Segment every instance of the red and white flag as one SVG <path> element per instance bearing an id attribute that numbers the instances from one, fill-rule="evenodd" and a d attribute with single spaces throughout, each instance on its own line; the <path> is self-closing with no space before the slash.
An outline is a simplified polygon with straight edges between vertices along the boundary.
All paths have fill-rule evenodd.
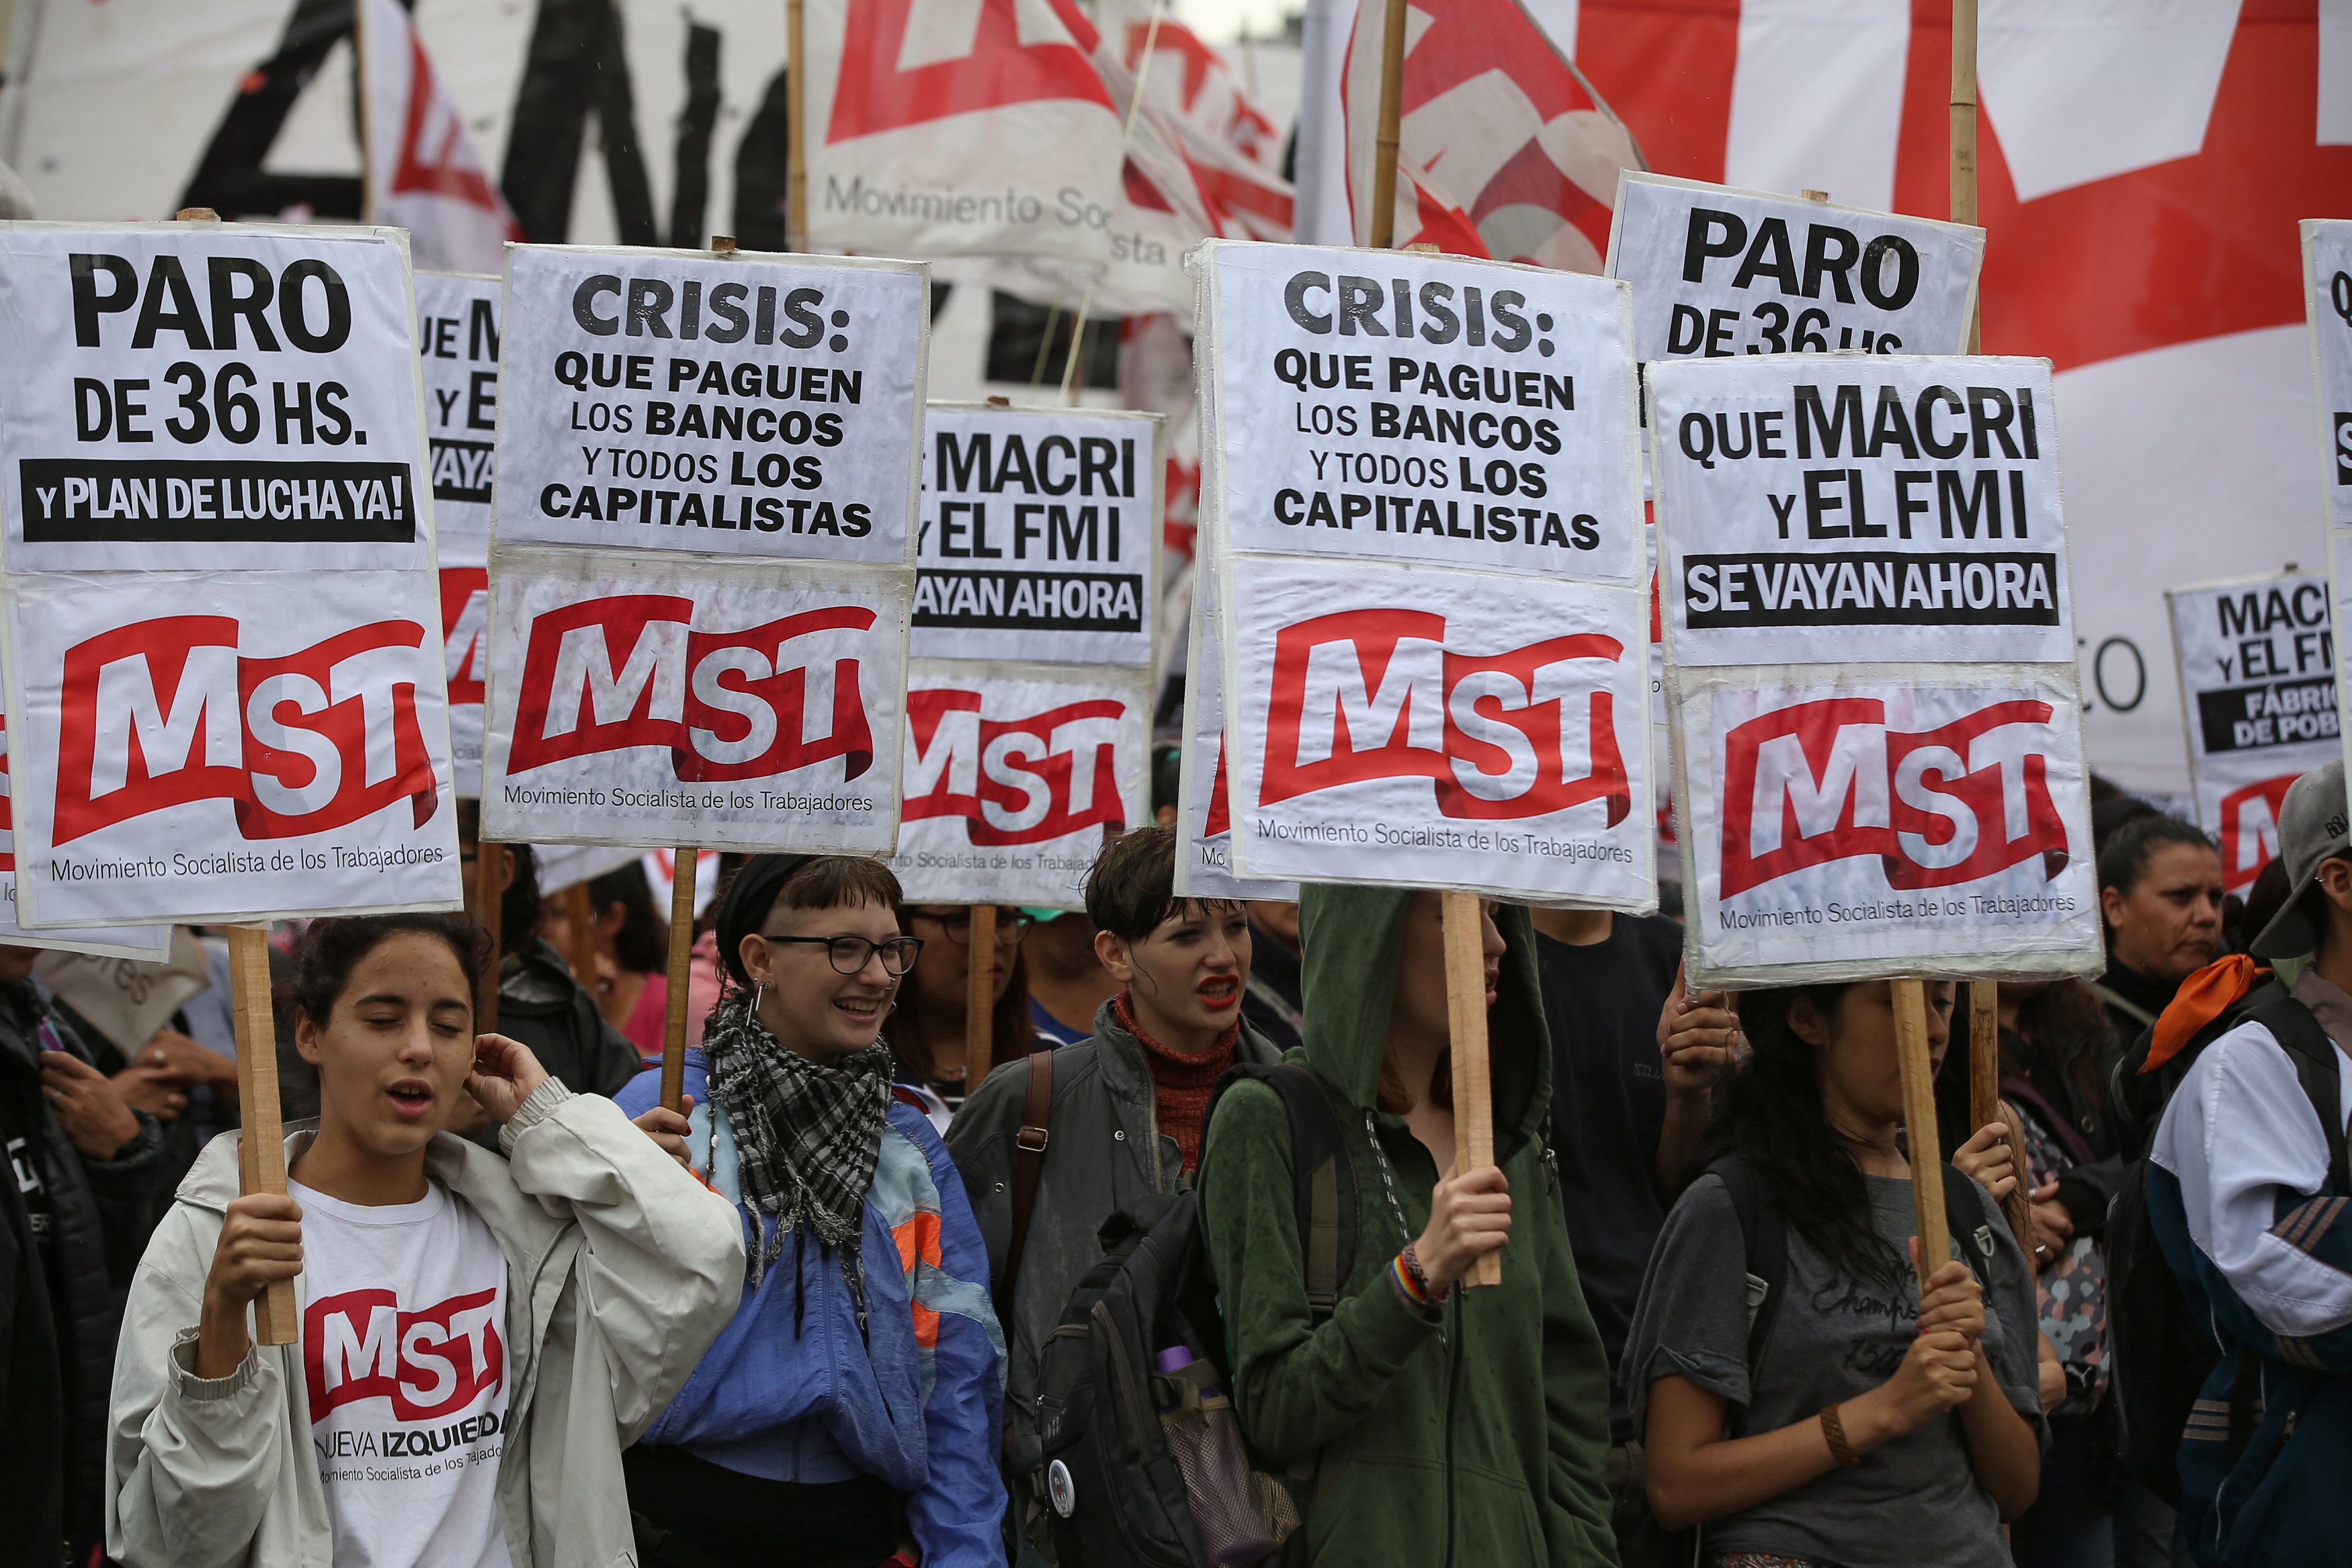
<path id="1" fill-rule="evenodd" d="M 408 15 L 397 0 L 359 0 L 357 37 L 364 90 L 366 204 L 370 221 L 409 230 L 412 263 L 418 269 L 482 273 L 500 272 L 504 243 L 523 239 L 520 225 L 477 154 L 456 101 L 446 93 Z"/>
<path id="2" fill-rule="evenodd" d="M 1153 0 L 1103 0 L 1097 12 L 1107 48 L 1142 85 L 1145 105 L 1159 118 L 1192 165 L 1201 190 L 1224 216 L 1224 236 L 1286 242 L 1292 240 L 1295 200 L 1291 183 L 1282 173 L 1283 133 L 1221 55 Z"/>
<path id="3" fill-rule="evenodd" d="M 1601 271 L 1619 169 L 1646 167 L 1628 131 L 1516 0 L 1364 0 L 1358 9 L 1342 81 L 1349 187 L 1358 244 L 1370 242 L 1386 5 L 1407 3 L 1398 156 L 1414 188 L 1400 179 L 1395 243 L 1432 242 L 1449 251 L 1445 230 L 1466 224 L 1482 242 L 1478 255 L 1572 271 Z"/>
<path id="4" fill-rule="evenodd" d="M 1100 263 L 1109 256 L 1113 216 L 1120 204 L 1119 116 L 1092 61 L 1097 30 L 1067 0 L 811 0 L 805 10 L 808 248 L 819 252 L 908 256 L 1019 256 Z"/>

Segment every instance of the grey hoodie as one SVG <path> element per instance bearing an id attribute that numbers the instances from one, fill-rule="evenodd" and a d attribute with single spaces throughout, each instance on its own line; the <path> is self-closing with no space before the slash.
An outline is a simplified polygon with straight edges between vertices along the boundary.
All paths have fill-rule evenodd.
<path id="1" fill-rule="evenodd" d="M 741 1295 L 742 1231 L 735 1208 L 690 1177 L 604 1098 L 576 1095 L 551 1079 L 521 1106 L 501 1136 L 512 1162 L 446 1133 L 426 1149 L 427 1174 L 473 1207 L 496 1237 L 509 1261 L 509 1427 L 496 1487 L 499 1516 L 516 1568 L 604 1568 L 635 1562 L 621 1452 L 667 1403 L 730 1317 Z M 222 1568 L 243 1563 L 331 1568 L 334 1558 L 327 1506 L 310 1438 L 311 1426 L 300 1346 L 255 1347 L 229 1377 L 205 1381 L 193 1373 L 203 1293 L 228 1202 L 238 1194 L 236 1133 L 209 1143 L 155 1233 L 132 1285 L 115 1365 L 107 1474 L 107 1549 L 129 1568 Z M 316 1132 L 302 1123 L 285 1140 L 289 1168 Z"/>

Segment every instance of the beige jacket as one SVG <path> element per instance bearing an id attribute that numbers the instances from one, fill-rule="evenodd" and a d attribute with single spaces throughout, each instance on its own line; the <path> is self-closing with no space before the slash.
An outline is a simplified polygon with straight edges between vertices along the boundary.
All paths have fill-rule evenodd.
<path id="1" fill-rule="evenodd" d="M 509 1417 L 497 1487 L 499 1516 L 516 1568 L 603 1568 L 636 1563 L 620 1455 L 680 1387 L 740 1301 L 744 1267 L 740 1222 L 734 1208 L 680 1168 L 604 1097 L 576 1096 L 552 1079 L 531 1095 L 501 1135 L 512 1163 L 450 1134 L 436 1137 L 426 1152 L 427 1172 L 481 1216 L 507 1254 Z M 152 1239 L 131 1287 L 115 1365 L 107 1469 L 107 1550 L 130 1568 L 331 1568 L 334 1546 L 315 1456 L 300 1344 L 255 1348 L 231 1376 L 207 1381 L 193 1375 L 203 1291 L 227 1204 L 238 1192 L 236 1133 L 226 1133 L 207 1145 Z M 285 1140 L 289 1167 L 316 1133 L 306 1122 Z"/>

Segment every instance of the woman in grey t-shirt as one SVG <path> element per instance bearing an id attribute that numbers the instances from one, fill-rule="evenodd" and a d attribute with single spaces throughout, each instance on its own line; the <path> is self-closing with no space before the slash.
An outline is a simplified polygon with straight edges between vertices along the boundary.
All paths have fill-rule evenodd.
<path id="1" fill-rule="evenodd" d="M 2038 1484 L 2041 1434 L 2032 1275 L 1990 1196 L 1965 1182 L 1995 1242 L 1986 1281 L 1955 1260 L 1933 1272 L 1923 1305 L 1910 1260 L 1916 1232 L 1909 1166 L 1899 1138 L 1902 1105 L 1890 986 L 1883 982 L 1747 993 L 1739 1009 L 1756 1054 L 1733 1082 L 1709 1147 L 1740 1156 L 1787 1223 L 1785 1291 L 1751 1379 L 1745 1240 L 1723 1179 L 1703 1175 L 1676 1203 L 1654 1249 L 1622 1366 L 1636 1424 L 1644 1433 L 1652 1509 L 1667 1527 L 1705 1526 L 1705 1563 L 1848 1568 L 2008 1568 L 1999 1524 L 2032 1505 Z M 1929 987 L 1929 1040 L 1938 1062 L 1948 1040 L 1952 987 Z"/>

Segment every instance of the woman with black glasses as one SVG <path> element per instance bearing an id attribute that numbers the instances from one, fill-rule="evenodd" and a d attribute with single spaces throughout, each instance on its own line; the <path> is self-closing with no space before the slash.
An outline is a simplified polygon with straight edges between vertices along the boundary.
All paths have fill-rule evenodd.
<path id="1" fill-rule="evenodd" d="M 983 957 L 973 953 L 971 906 L 917 904 L 902 910 L 902 924 L 924 944 L 883 1034 L 898 1064 L 900 1083 L 918 1091 L 941 1134 L 969 1092 L 967 1063 L 969 977 L 972 962 L 986 961 L 992 967 L 991 1041 L 993 1061 L 1017 1061 L 1043 1044 L 1032 1023 L 1022 944 L 1036 917 L 1011 904 L 996 907 L 992 949 Z"/>
<path id="2" fill-rule="evenodd" d="M 994 1464 L 1003 1382 L 1001 1338 L 987 1300 L 985 1253 L 961 1183 L 923 1110 L 893 1089 L 893 1060 L 880 1035 L 898 989 L 926 944 L 899 929 L 900 887 L 880 862 L 847 856 L 757 855 L 742 867 L 720 901 L 716 935 L 729 982 L 686 1066 L 690 1161 L 742 1214 L 748 1258 L 740 1309 L 679 1393 L 625 1457 L 645 1568 L 870 1568 L 892 1563 L 971 1568 L 1000 1563 L 1003 1491 Z M 633 1114 L 655 1103 L 659 1075 L 646 1072 L 619 1097 Z"/>

